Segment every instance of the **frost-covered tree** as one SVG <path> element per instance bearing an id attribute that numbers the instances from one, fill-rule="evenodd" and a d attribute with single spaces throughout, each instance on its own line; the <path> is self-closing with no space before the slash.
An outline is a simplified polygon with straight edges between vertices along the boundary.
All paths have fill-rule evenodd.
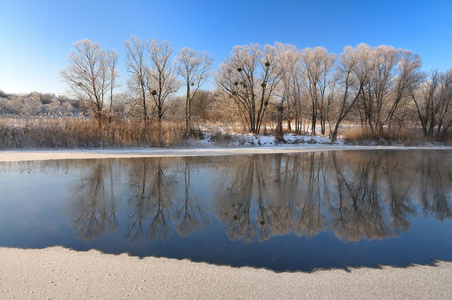
<path id="1" fill-rule="evenodd" d="M 251 44 L 242 46 L 235 46 L 230 55 L 220 66 L 216 75 L 216 83 L 218 88 L 225 94 L 233 100 L 239 112 L 248 131 L 252 133 L 259 133 L 261 128 L 263 119 L 268 106 L 277 86 L 281 79 L 281 72 L 277 62 L 277 52 L 275 47 L 270 45 L 261 46 L 257 44 Z"/>
<path id="2" fill-rule="evenodd" d="M 361 101 L 366 123 L 367 123 L 372 133 L 378 132 L 380 135 L 383 131 L 385 109 L 390 106 L 389 102 L 393 100 L 392 94 L 393 86 L 397 74 L 397 66 L 400 60 L 401 50 L 397 50 L 390 46 L 383 45 L 375 48 L 362 44 L 358 46 L 368 53 L 363 63 L 369 70 L 369 75 L 367 83 L 362 88 Z"/>
<path id="3" fill-rule="evenodd" d="M 367 79 L 362 88 L 358 108 L 361 117 L 361 121 L 363 125 L 367 126 L 372 134 L 382 135 L 385 131 L 389 131 L 394 121 L 401 121 L 404 109 L 406 112 L 408 101 L 408 89 L 410 85 L 419 80 L 419 74 L 422 63 L 419 57 L 408 50 L 396 49 L 391 46 L 382 45 L 377 47 L 371 47 L 365 44 L 361 44 L 357 46 L 361 53 L 360 63 L 355 73 L 363 73 L 367 74 Z"/>
<path id="4" fill-rule="evenodd" d="M 190 126 L 192 102 L 201 86 L 206 83 L 210 75 L 210 69 L 212 68 L 214 60 L 207 52 L 199 53 L 189 48 L 185 47 L 180 50 L 179 54 L 176 58 L 177 62 L 177 74 L 182 77 L 186 87 L 185 112 L 185 122 L 186 132 L 188 133 Z"/>
<path id="5" fill-rule="evenodd" d="M 339 127 L 342 122 L 360 98 L 364 86 L 368 81 L 370 69 L 366 62 L 367 57 L 369 54 L 366 47 L 362 47 L 359 45 L 355 48 L 349 46 L 345 47 L 343 52 L 339 58 L 339 63 L 336 70 L 337 74 L 337 93 L 335 97 L 336 112 L 331 118 L 334 124 L 334 128 L 330 136 L 333 143 L 337 138 Z"/>
<path id="6" fill-rule="evenodd" d="M 116 79 L 118 76 L 117 63 L 118 59 L 118 55 L 116 51 L 112 50 L 108 53 L 111 60 L 109 65 L 110 79 L 110 92 L 109 119 L 109 123 L 111 123 L 112 119 L 113 106 L 114 98 L 114 90 L 116 86 Z"/>
<path id="7" fill-rule="evenodd" d="M 425 73 L 421 71 L 422 63 L 421 58 L 417 55 L 408 50 L 403 50 L 397 67 L 398 71 L 393 83 L 391 99 L 388 103 L 388 107 L 385 109 L 384 122 L 390 131 L 392 125 L 394 124 L 398 125 L 399 131 L 408 119 L 412 119 L 412 111 L 413 111 L 411 103 L 410 90 L 418 87 L 425 77 Z"/>
<path id="8" fill-rule="evenodd" d="M 418 88 L 413 88 L 411 91 L 411 96 L 415 104 L 417 114 L 422 127 L 423 132 L 425 136 L 431 139 L 435 137 L 443 138 L 452 125 L 452 69 L 444 73 L 436 71 L 432 71 L 427 80 L 420 84 Z"/>
<path id="9" fill-rule="evenodd" d="M 311 123 L 312 135 L 315 136 L 316 132 L 317 118 L 320 121 L 322 134 L 325 134 L 325 130 L 327 117 L 327 102 L 326 98 L 327 92 L 332 76 L 332 72 L 336 59 L 335 55 L 333 53 L 329 53 L 327 49 L 322 47 L 317 47 L 313 49 L 305 48 L 301 54 L 301 63 L 303 78 L 303 82 L 311 100 Z"/>
<path id="10" fill-rule="evenodd" d="M 290 110 L 292 86 L 293 79 L 297 76 L 297 65 L 300 59 L 300 51 L 293 45 L 278 43 L 276 43 L 275 46 L 277 50 L 278 56 L 277 62 L 281 76 L 281 80 L 276 94 L 279 98 L 279 103 L 276 104 L 277 118 L 277 126 L 275 139 L 279 140 L 283 140 L 283 130 L 282 121 L 290 112 Z"/>
<path id="11" fill-rule="evenodd" d="M 149 69 L 145 52 L 145 44 L 138 36 L 131 36 L 130 39 L 126 39 L 124 43 L 128 51 L 126 63 L 127 70 L 131 76 L 128 81 L 128 85 L 131 99 L 131 110 L 132 114 L 138 110 L 138 115 L 140 115 L 145 125 L 147 124 L 151 110 L 150 98 L 148 95 L 148 87 Z"/>
<path id="12" fill-rule="evenodd" d="M 175 71 L 176 67 L 174 63 L 170 59 L 173 49 L 172 44 L 167 41 L 161 42 L 153 39 L 148 43 L 146 43 L 146 48 L 148 56 L 150 60 L 147 87 L 152 99 L 153 99 L 158 121 L 160 126 L 163 116 L 166 110 L 165 102 L 167 101 L 169 97 L 178 91 L 180 87 L 180 82 L 177 78 L 177 75 Z"/>
<path id="13" fill-rule="evenodd" d="M 100 44 L 84 39 L 73 44 L 75 50 L 71 51 L 67 59 L 69 63 L 68 67 L 60 72 L 60 75 L 68 85 L 73 95 L 79 99 L 87 103 L 93 115 L 97 121 L 100 129 L 102 125 L 102 111 L 106 100 L 108 100 L 108 93 L 114 80 L 112 77 L 117 77 L 117 72 L 111 73 L 110 68 L 115 56 L 115 52 L 107 52 L 101 48 Z"/>

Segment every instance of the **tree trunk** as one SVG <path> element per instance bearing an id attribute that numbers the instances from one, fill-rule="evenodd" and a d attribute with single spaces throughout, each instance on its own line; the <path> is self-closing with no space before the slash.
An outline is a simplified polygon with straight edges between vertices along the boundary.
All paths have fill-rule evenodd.
<path id="1" fill-rule="evenodd" d="M 331 141 L 334 143 L 335 142 L 337 138 L 338 132 L 339 123 L 336 123 L 334 130 L 331 136 Z"/>
<path id="2" fill-rule="evenodd" d="M 323 114 L 323 106 L 321 106 L 319 112 L 320 110 L 320 117 L 321 133 L 323 135 L 325 135 L 325 130 L 326 132 L 325 125 L 325 118 Z"/>
<path id="3" fill-rule="evenodd" d="M 275 138 L 278 142 L 282 142 L 284 140 L 283 135 L 283 127 L 282 122 L 284 106 L 280 105 L 276 107 L 277 111 L 277 126 L 276 131 Z"/>
<path id="4" fill-rule="evenodd" d="M 186 122 L 185 127 L 186 135 L 188 136 L 190 128 L 191 107 L 190 90 L 190 82 L 187 82 L 187 91 L 186 100 L 185 119 Z"/>
<path id="5" fill-rule="evenodd" d="M 158 109 L 158 140 L 159 146 L 163 146 L 163 142 L 162 127 L 162 118 L 163 114 L 162 109 L 160 106 Z"/>
<path id="6" fill-rule="evenodd" d="M 311 122 L 311 126 L 312 136 L 315 136 L 316 134 L 316 110 L 315 105 L 313 105 L 312 118 Z"/>
<path id="7" fill-rule="evenodd" d="M 95 119 L 97 120 L 98 125 L 98 129 L 101 130 L 102 128 L 102 118 L 101 111 L 97 111 L 95 115 Z"/>

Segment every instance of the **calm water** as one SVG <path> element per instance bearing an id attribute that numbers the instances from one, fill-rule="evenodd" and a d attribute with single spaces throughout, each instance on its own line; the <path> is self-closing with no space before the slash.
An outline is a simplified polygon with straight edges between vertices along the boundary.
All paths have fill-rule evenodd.
<path id="1" fill-rule="evenodd" d="M 40 162 L 0 163 L 0 246 L 30 248 L 40 248 L 58 245 L 79 250 L 98 249 L 106 253 L 128 253 L 139 256 L 158 256 L 192 260 L 224 265 L 262 267 L 278 271 L 385 265 L 403 266 L 413 263 L 430 263 L 434 260 L 452 260 L 452 151 L 349 151 L 317 153 L 213 157 L 152 158 L 54 161 Z"/>

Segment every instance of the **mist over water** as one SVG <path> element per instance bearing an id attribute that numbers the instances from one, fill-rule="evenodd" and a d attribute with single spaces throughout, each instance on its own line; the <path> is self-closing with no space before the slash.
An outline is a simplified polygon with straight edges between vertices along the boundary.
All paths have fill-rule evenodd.
<path id="1" fill-rule="evenodd" d="M 414 150 L 393 151 L 348 151 L 290 154 L 157 158 L 75 160 L 6 163 L 0 163 L 0 246 L 38 248 L 59 245 L 79 250 L 98 249 L 107 253 L 127 253 L 140 256 L 160 256 L 236 266 L 263 267 L 278 271 L 311 270 L 318 268 L 339 268 L 353 266 L 374 266 L 379 264 L 403 266 L 413 263 L 430 263 L 435 259 L 452 260 L 452 152 L 447 150 L 430 151 Z"/>

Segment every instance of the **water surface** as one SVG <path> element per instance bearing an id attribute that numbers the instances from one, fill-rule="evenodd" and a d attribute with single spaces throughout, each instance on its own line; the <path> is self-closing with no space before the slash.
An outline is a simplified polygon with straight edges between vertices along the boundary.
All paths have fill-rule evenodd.
<path id="1" fill-rule="evenodd" d="M 79 250 L 97 249 L 107 253 L 128 253 L 139 256 L 157 256 L 207 262 L 224 265 L 262 267 L 278 271 L 312 270 L 318 268 L 336 268 L 385 265 L 403 266 L 414 263 L 430 263 L 434 260 L 452 260 L 452 151 L 445 150 L 429 151 L 399 150 L 395 151 L 343 151 L 291 154 L 157 158 L 74 160 L 8 163 L 0 163 L 0 246 L 30 248 L 40 248 L 58 245 Z"/>

